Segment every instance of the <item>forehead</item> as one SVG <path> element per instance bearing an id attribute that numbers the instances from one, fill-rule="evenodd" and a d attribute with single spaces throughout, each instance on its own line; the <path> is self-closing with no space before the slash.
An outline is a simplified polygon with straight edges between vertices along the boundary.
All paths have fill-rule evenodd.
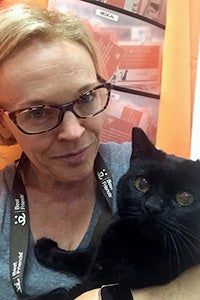
<path id="1" fill-rule="evenodd" d="M 52 101 L 56 98 L 62 99 L 62 97 L 68 95 L 69 99 L 75 97 L 76 92 L 85 87 L 85 85 L 92 84 L 96 79 L 96 71 L 91 57 L 86 48 L 77 42 L 57 41 L 58 42 L 48 43 L 35 42 L 23 49 L 14 56 L 6 61 L 1 67 L 0 86 L 0 95 L 1 93 L 0 105 L 5 109 L 17 109 L 34 100 L 45 99 Z"/>

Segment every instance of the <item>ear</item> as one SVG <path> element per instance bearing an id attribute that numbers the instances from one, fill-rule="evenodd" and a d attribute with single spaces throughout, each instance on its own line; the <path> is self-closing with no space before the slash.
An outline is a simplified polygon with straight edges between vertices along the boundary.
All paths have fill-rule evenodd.
<path id="1" fill-rule="evenodd" d="M 132 158 L 139 158 L 143 159 L 144 158 L 163 159 L 167 156 L 166 155 L 163 151 L 157 149 L 149 139 L 142 129 L 138 127 L 134 127 L 132 130 Z"/>
<path id="2" fill-rule="evenodd" d="M 196 165 L 196 167 L 197 165 L 200 170 L 200 159 L 198 159 L 195 161 Z"/>
<path id="3" fill-rule="evenodd" d="M 15 138 L 14 138 L 12 133 L 8 127 L 1 112 L 0 113 L 0 145 L 12 145 L 16 143 L 16 142 Z"/>

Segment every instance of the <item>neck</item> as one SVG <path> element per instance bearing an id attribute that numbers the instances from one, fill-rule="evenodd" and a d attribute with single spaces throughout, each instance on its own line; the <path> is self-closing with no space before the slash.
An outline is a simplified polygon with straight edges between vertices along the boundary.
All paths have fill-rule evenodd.
<path id="1" fill-rule="evenodd" d="M 73 202 L 73 199 L 89 198 L 90 200 L 92 194 L 94 196 L 96 189 L 96 180 L 95 176 L 93 172 L 87 176 L 87 177 L 80 181 L 70 182 L 64 182 L 50 178 L 47 175 L 37 171 L 33 165 L 28 161 L 23 167 L 23 171 L 22 176 L 25 187 L 29 190 L 36 191 L 40 193 L 49 196 L 42 198 L 51 201 L 51 199 L 58 202 L 69 199 Z"/>

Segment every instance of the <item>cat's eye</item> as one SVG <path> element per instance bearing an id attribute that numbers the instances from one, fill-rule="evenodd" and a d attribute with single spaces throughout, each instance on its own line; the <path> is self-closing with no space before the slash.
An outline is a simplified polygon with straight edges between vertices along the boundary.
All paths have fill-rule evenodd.
<path id="1" fill-rule="evenodd" d="M 150 189 L 150 185 L 148 181 L 144 178 L 141 176 L 140 176 L 136 178 L 135 183 L 135 187 L 140 191 L 144 193 L 148 192 Z"/>
<path id="2" fill-rule="evenodd" d="M 194 195 L 191 192 L 187 191 L 180 191 L 182 192 L 178 192 L 176 195 L 176 200 L 178 203 L 179 204 L 182 206 L 187 206 L 193 203 L 194 199 Z"/>

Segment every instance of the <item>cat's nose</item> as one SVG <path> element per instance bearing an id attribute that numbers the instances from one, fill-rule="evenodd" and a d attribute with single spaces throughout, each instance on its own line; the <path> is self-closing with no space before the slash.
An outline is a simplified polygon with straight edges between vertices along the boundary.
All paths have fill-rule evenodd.
<path id="1" fill-rule="evenodd" d="M 160 198 L 150 197 L 149 198 L 145 200 L 144 205 L 145 209 L 150 212 L 156 212 L 158 213 L 162 211 L 164 206 L 164 202 L 163 199 Z"/>

